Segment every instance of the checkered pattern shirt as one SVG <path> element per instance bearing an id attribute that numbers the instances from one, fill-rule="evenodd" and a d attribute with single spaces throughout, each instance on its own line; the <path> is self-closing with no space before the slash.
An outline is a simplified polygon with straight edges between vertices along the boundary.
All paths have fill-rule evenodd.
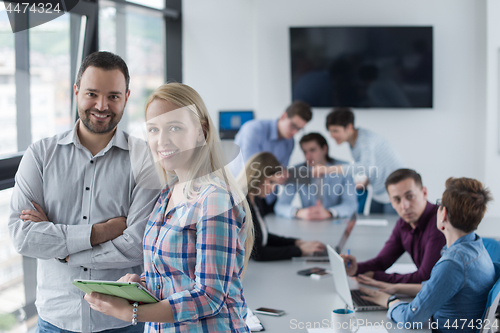
<path id="1" fill-rule="evenodd" d="M 166 187 L 160 195 L 146 228 L 144 240 L 145 276 L 148 289 L 152 291 L 159 300 L 168 299 L 173 311 L 175 323 L 147 323 L 145 332 L 250 332 L 244 320 L 247 311 L 240 277 L 244 263 L 244 246 L 246 235 L 244 226 L 245 214 L 241 203 L 236 204 L 224 185 L 220 187 L 211 184 L 203 188 L 194 202 L 185 201 L 166 212 L 167 203 L 170 197 L 170 186 Z"/>

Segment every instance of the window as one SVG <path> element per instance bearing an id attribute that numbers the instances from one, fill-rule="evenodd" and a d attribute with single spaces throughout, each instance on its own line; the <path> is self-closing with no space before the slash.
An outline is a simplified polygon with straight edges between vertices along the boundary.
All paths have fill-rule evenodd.
<path id="1" fill-rule="evenodd" d="M 127 0 L 127 1 L 150 7 L 158 9 L 163 9 L 164 7 L 164 1 L 162 0 Z"/>
<path id="2" fill-rule="evenodd" d="M 15 73 L 15 56 L 14 37 L 7 14 L 5 10 L 4 2 L 0 2 L 0 92 L 0 122 L 2 125 L 2 129 L 0 132 L 0 156 L 12 154 L 17 152 L 17 142 L 16 111 L 15 98 L 16 94 Z"/>
<path id="3" fill-rule="evenodd" d="M 70 75 L 70 15 L 65 14 L 52 21 L 29 29 L 30 64 L 31 86 L 30 96 L 31 100 L 31 124 L 32 142 L 69 130 L 74 122 L 71 118 L 71 104 L 72 82 Z"/>
<path id="4" fill-rule="evenodd" d="M 100 2 L 100 36 L 100 50 L 117 53 L 124 59 L 128 66 L 131 79 L 130 84 L 131 93 L 121 125 L 129 133 L 144 123 L 144 109 L 148 96 L 159 86 L 165 82 L 165 64 L 164 27 L 163 18 L 160 13 L 109 2 Z"/>

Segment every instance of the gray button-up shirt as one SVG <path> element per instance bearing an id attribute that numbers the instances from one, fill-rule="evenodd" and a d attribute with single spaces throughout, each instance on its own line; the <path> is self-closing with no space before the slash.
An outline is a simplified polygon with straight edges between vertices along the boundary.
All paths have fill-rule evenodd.
<path id="1" fill-rule="evenodd" d="M 108 329 L 124 327 L 132 324 L 105 315 L 90 309 L 89 304 L 83 299 L 84 293 L 70 283 L 75 279 L 102 280 L 116 280 L 128 273 L 141 274 L 143 262 L 142 242 L 146 224 L 159 194 L 159 182 L 146 142 L 118 130 L 105 148 L 94 156 L 80 143 L 76 130 L 78 122 L 74 129 L 65 133 L 33 143 L 24 155 L 15 178 L 16 182 L 11 201 L 11 212 L 8 226 L 11 238 L 17 251 L 23 255 L 37 258 L 37 292 L 36 305 L 41 318 L 62 329 L 83 332 L 96 332 Z M 127 228 L 122 235 L 113 240 L 92 247 L 90 241 L 92 225 L 120 216 L 127 217 Z M 38 203 L 46 214 L 50 222 L 25 222 L 20 219 L 22 209 L 34 209 L 31 201 Z M 62 263 L 55 258 L 69 257 L 69 263 Z"/>

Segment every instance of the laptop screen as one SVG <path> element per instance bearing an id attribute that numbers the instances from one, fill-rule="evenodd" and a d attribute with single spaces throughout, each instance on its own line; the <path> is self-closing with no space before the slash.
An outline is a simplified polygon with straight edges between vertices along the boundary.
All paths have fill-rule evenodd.
<path id="1" fill-rule="evenodd" d="M 353 213 L 351 217 L 349 222 L 348 222 L 344 232 L 338 244 L 335 248 L 335 251 L 340 254 L 348 239 L 355 225 L 357 218 L 357 214 Z"/>
<path id="2" fill-rule="evenodd" d="M 354 308 L 349 286 L 347 275 L 345 268 L 343 259 L 339 256 L 337 252 L 329 245 L 327 245 L 328 253 L 329 258 L 336 292 L 349 308 L 352 309 Z"/>

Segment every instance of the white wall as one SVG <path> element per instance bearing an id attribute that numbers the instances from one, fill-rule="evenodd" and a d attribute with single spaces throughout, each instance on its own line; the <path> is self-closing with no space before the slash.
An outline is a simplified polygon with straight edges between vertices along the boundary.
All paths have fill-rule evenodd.
<path id="1" fill-rule="evenodd" d="M 500 2 L 495 0 L 487 0 L 487 75 L 486 80 L 487 84 L 486 107 L 486 144 L 485 173 L 485 181 L 493 191 L 493 195 L 495 199 L 494 205 L 490 206 L 490 214 L 495 215 L 500 215 L 500 155 L 499 132 L 499 114 L 500 110 L 499 97 L 499 90 L 500 70 L 499 66 L 500 58 L 500 22 L 498 18 L 500 14 Z"/>
<path id="2" fill-rule="evenodd" d="M 253 109 L 259 118 L 277 118 L 291 101 L 288 28 L 292 26 L 351 25 L 432 25 L 434 29 L 434 108 L 430 110 L 356 110 L 357 125 L 372 129 L 386 137 L 400 153 L 406 165 L 420 172 L 429 190 L 429 199 L 434 200 L 440 196 L 444 188 L 444 181 L 450 176 L 466 176 L 482 179 L 491 174 L 487 183 L 495 192 L 500 189 L 500 181 L 493 182 L 494 170 L 500 166 L 500 156 L 485 158 L 493 153 L 489 143 L 485 146 L 486 137 L 497 136 L 490 123 L 492 115 L 488 111 L 488 131 L 486 127 L 486 0 L 349 0 L 210 0 L 183 0 L 184 44 L 184 81 L 199 91 L 205 99 L 215 122 L 220 109 Z M 329 109 L 314 109 L 313 120 L 306 126 L 306 131 L 318 131 L 327 136 L 324 122 Z M 339 147 L 329 138 L 332 156 L 339 157 L 349 156 L 347 146 Z M 300 150 L 296 148 L 291 163 L 299 162 L 302 157 Z M 484 167 L 494 157 L 496 165 Z M 495 214 L 500 215 L 500 209 L 491 209 Z M 494 102 L 491 96 L 488 105 Z"/>

